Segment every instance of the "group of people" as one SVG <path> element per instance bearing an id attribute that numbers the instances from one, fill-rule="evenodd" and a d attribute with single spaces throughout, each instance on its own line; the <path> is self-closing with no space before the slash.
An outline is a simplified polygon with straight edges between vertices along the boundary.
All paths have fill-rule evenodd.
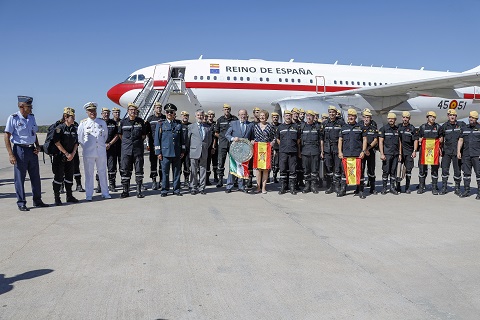
<path id="1" fill-rule="evenodd" d="M 55 205 L 63 205 L 60 196 L 64 187 L 67 202 L 78 203 L 72 192 L 74 178 L 80 177 L 78 150 L 82 148 L 85 179 L 85 196 L 87 201 L 91 201 L 95 190 L 105 199 L 111 198 L 110 192 L 116 192 L 117 166 L 120 170 L 122 190 L 121 199 L 130 196 L 131 175 L 135 172 L 136 194 L 138 198 L 144 198 L 144 140 L 149 152 L 151 187 L 165 197 L 170 191 L 170 171 L 172 171 L 173 195 L 182 196 L 180 180 L 183 166 L 184 184 L 192 195 L 205 194 L 206 186 L 211 185 L 210 176 L 213 170 L 215 187 L 223 188 L 226 160 L 232 143 L 242 139 L 255 143 L 267 143 L 266 158 L 272 162 L 262 168 L 251 160 L 244 164 L 248 171 L 244 176 L 228 169 L 225 192 L 230 194 L 235 186 L 242 192 L 249 193 L 253 185 L 253 171 L 256 177 L 255 193 L 267 193 L 267 182 L 271 170 L 274 184 L 280 182 L 279 194 L 303 192 L 317 193 L 326 181 L 326 195 L 335 192 L 340 197 L 346 194 L 347 185 L 356 185 L 355 195 L 365 199 L 364 185 L 369 186 L 369 194 L 377 194 L 375 183 L 376 152 L 380 152 L 382 164 L 382 193 L 401 193 L 398 163 L 403 165 L 405 180 L 404 193 L 411 193 L 410 182 L 415 157 L 419 159 L 419 183 L 417 193 L 425 192 L 427 169 L 431 165 L 432 194 L 446 194 L 451 164 L 454 172 L 455 193 L 461 197 L 469 197 L 472 167 L 476 174 L 477 184 L 480 184 L 480 128 L 477 111 L 470 112 L 469 124 L 458 121 L 455 109 L 448 110 L 448 121 L 441 125 L 437 124 L 435 111 L 428 112 L 426 123 L 417 128 L 410 124 L 410 112 L 402 112 L 402 122 L 398 125 L 396 113 L 388 113 L 388 123 L 379 129 L 373 120 L 371 110 L 364 109 L 360 120 L 355 109 L 348 109 L 346 122 L 336 107 L 330 106 L 327 114 L 320 115 L 312 110 L 294 109 L 284 111 L 282 124 L 278 113 L 272 112 L 272 121 L 268 123 L 269 111 L 254 108 L 251 122 L 246 109 L 238 110 L 238 117 L 232 114 L 228 103 L 223 106 L 223 115 L 216 120 L 214 111 L 195 110 L 195 121 L 190 123 L 188 111 L 181 111 L 181 120 L 177 119 L 177 107 L 170 103 L 163 106 L 157 102 L 151 115 L 145 121 L 138 116 L 138 107 L 132 103 L 128 104 L 127 115 L 121 120 L 119 108 L 113 108 L 113 119 L 108 108 L 102 108 L 101 118 L 97 118 L 97 103 L 89 102 L 84 105 L 87 117 L 79 123 L 75 122 L 75 109 L 68 107 L 64 108 L 61 119 L 52 126 L 53 133 L 51 142 L 55 145 L 52 155 L 53 187 Z M 42 201 L 38 157 L 41 148 L 36 135 L 38 128 L 32 113 L 32 97 L 18 96 L 19 111 L 8 118 L 5 133 L 5 142 L 10 161 L 14 166 L 15 186 L 19 210 L 27 211 L 24 187 L 26 172 L 30 175 L 34 206 L 39 207 L 49 206 Z M 438 172 L 441 164 L 442 170 L 442 187 L 438 188 Z M 460 191 L 461 169 L 463 173 L 464 191 Z M 77 178 L 77 190 L 84 190 Z M 365 184 L 364 175 L 366 169 L 368 178 Z M 95 177 L 98 185 L 94 190 Z M 476 198 L 480 200 L 480 190 Z"/>

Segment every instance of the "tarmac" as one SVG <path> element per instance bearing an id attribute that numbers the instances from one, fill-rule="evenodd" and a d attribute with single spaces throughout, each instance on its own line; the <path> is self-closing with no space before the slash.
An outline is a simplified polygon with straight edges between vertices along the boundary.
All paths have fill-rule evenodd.
<path id="1" fill-rule="evenodd" d="M 224 188 L 208 187 L 207 194 L 161 197 L 158 191 L 147 190 L 145 199 L 130 198 L 120 199 L 120 192 L 112 193 L 113 199 L 104 200 L 97 194 L 92 202 L 84 201 L 85 193 L 74 192 L 81 202 L 57 207 L 33 208 L 28 212 L 17 211 L 13 182 L 13 173 L 2 138 L 0 145 L 0 302 L 0 319 L 478 319 L 480 314 L 480 202 L 473 196 L 463 199 L 454 195 L 450 184 L 448 195 L 434 196 L 427 190 L 426 194 L 375 195 L 363 200 L 353 196 L 353 189 L 343 198 L 323 194 L 277 195 L 278 185 L 269 183 L 267 194 L 224 193 Z M 51 165 L 47 157 L 46 163 L 41 162 L 43 201 L 53 204 Z M 380 166 L 377 162 L 377 190 L 381 179 Z M 32 206 L 31 194 L 27 193 L 28 207 Z M 413 173 L 415 186 L 418 172 L 416 167 Z M 146 156 L 146 178 L 149 173 Z M 26 191 L 32 190 L 27 180 Z"/>

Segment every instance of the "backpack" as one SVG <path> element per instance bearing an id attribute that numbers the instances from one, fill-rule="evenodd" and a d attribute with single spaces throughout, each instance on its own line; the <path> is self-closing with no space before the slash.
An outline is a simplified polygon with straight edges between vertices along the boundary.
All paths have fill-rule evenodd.
<path id="1" fill-rule="evenodd" d="M 55 155 L 60 152 L 59 151 L 57 147 L 53 142 L 53 138 L 55 130 L 58 124 L 54 123 L 55 124 L 50 125 L 47 131 L 47 135 L 44 143 L 42 147 L 42 151 L 46 154 L 51 156 Z"/>

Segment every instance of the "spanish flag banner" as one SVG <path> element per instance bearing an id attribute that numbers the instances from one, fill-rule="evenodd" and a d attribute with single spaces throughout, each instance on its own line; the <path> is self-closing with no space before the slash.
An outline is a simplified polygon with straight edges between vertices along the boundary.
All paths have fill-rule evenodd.
<path id="1" fill-rule="evenodd" d="M 362 169 L 361 158 L 349 157 L 347 158 L 343 158 L 342 160 L 343 168 L 345 173 L 346 181 L 347 185 L 360 185 Z"/>
<path id="2" fill-rule="evenodd" d="M 423 165 L 439 165 L 440 143 L 439 139 L 433 138 L 424 138 L 422 142 L 421 153 L 421 162 L 419 162 Z"/>
<path id="3" fill-rule="evenodd" d="M 253 167 L 259 169 L 271 169 L 271 144 L 267 142 L 255 142 L 254 144 L 253 157 Z"/>

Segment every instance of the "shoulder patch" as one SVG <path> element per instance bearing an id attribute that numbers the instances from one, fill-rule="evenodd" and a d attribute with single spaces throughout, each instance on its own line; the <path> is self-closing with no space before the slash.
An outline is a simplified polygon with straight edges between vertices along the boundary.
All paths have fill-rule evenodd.
<path id="1" fill-rule="evenodd" d="M 61 132 L 61 128 L 57 127 L 56 130 L 57 133 L 60 133 Z"/>

